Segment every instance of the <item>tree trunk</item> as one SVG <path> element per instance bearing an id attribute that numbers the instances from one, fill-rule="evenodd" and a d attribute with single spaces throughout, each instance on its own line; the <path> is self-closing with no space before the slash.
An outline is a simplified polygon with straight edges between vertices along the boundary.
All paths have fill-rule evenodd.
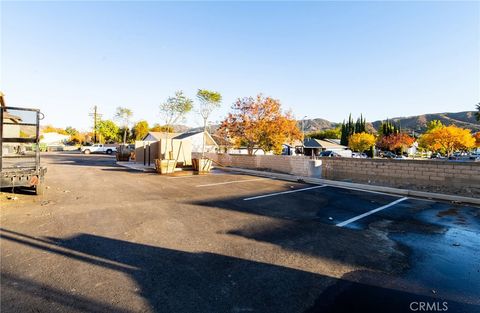
<path id="1" fill-rule="evenodd" d="M 206 130 L 206 126 L 207 122 L 205 118 L 204 120 L 204 128 L 203 132 L 202 147 L 202 159 L 204 158 L 205 154 L 205 140 Z"/>

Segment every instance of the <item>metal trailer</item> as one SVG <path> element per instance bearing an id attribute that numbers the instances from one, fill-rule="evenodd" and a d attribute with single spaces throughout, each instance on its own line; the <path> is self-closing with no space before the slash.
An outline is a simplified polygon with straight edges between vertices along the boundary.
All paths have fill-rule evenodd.
<path id="1" fill-rule="evenodd" d="M 39 143 L 40 139 L 40 121 L 45 116 L 37 109 L 10 107 L 5 106 L 2 102 L 0 113 L 0 188 L 26 187 L 32 189 L 38 196 L 44 193 L 44 177 L 47 169 L 40 164 L 40 147 Z"/>

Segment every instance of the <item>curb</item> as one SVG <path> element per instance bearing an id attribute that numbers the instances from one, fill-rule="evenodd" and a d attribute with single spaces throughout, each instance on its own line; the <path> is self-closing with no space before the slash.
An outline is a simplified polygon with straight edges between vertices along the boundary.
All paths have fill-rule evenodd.
<path id="1" fill-rule="evenodd" d="M 307 183 L 320 185 L 327 185 L 336 187 L 377 192 L 392 194 L 401 196 L 412 197 L 425 198 L 433 200 L 438 200 L 456 202 L 480 206 L 480 198 L 475 198 L 460 196 L 436 193 L 389 187 L 337 181 L 318 178 L 291 175 L 289 174 L 274 173 L 233 167 L 217 167 L 221 170 L 244 173 L 256 176 L 274 178 L 289 181 L 293 181 L 297 182 L 301 181 Z"/>
<path id="2" fill-rule="evenodd" d="M 117 160 L 116 165 L 133 170 L 143 172 L 155 172 L 155 169 L 153 168 L 143 167 L 143 168 L 132 166 L 123 162 Z"/>

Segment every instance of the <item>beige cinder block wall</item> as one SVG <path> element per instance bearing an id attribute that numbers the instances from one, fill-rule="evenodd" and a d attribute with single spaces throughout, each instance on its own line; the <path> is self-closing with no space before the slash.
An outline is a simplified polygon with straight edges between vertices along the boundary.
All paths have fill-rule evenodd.
<path id="1" fill-rule="evenodd" d="M 262 155 L 254 156 L 208 153 L 206 156 L 212 159 L 217 165 L 279 172 L 302 176 L 319 177 L 327 179 L 362 183 L 433 192 L 442 192 L 480 198 L 480 162 L 460 162 L 425 160 L 362 159 L 352 158 L 322 158 L 318 160 L 311 160 L 305 157 L 291 156 Z M 194 153 L 193 157 L 199 158 L 202 154 Z"/>
<path id="2" fill-rule="evenodd" d="M 416 189 L 435 192 L 440 192 L 459 193 L 476 197 L 480 197 L 480 162 L 461 162 L 426 160 L 402 160 L 380 159 L 361 159 L 339 158 L 323 158 L 322 176 L 327 179 L 340 180 L 348 180 L 365 183 L 411 189 Z"/>

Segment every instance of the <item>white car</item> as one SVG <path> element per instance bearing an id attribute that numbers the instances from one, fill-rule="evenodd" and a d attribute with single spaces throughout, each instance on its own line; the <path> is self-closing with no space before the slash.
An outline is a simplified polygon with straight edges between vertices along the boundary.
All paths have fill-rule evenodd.
<path id="1" fill-rule="evenodd" d="M 354 152 L 352 154 L 352 158 L 366 158 L 368 157 L 366 153 L 362 153 Z"/>
<path id="2" fill-rule="evenodd" d="M 117 148 L 114 146 L 107 146 L 103 144 L 95 144 L 91 146 L 82 146 L 81 148 L 81 152 L 85 154 L 96 153 L 102 153 L 111 154 L 117 151 Z"/>

